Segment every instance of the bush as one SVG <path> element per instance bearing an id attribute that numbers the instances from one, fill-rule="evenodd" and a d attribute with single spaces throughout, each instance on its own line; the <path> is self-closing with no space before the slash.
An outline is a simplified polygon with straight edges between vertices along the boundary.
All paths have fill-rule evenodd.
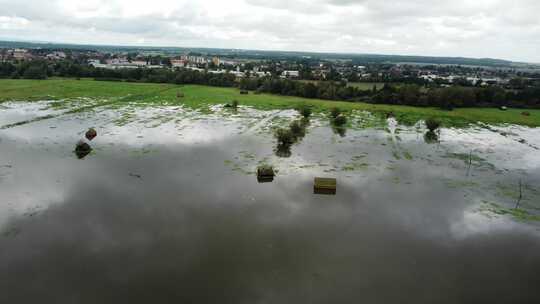
<path id="1" fill-rule="evenodd" d="M 37 66 L 31 66 L 23 73 L 24 78 L 31 79 L 45 79 L 47 78 L 47 74 L 45 69 L 41 67 L 36 65 Z"/>
<path id="2" fill-rule="evenodd" d="M 302 105 L 298 110 L 303 117 L 305 118 L 309 118 L 311 116 L 312 112 L 311 108 L 305 105 Z"/>
<path id="3" fill-rule="evenodd" d="M 290 130 L 295 137 L 303 137 L 305 134 L 305 128 L 303 124 L 299 121 L 295 121 L 290 124 Z"/>
<path id="4" fill-rule="evenodd" d="M 235 110 L 236 110 L 239 104 L 240 103 L 236 100 L 233 100 L 230 104 L 228 103 L 223 106 L 226 108 L 231 108 Z"/>
<path id="5" fill-rule="evenodd" d="M 275 136 L 277 138 L 279 145 L 285 146 L 289 146 L 293 144 L 295 140 L 295 137 L 293 132 L 289 129 L 285 129 L 281 128 L 276 131 Z"/>
<path id="6" fill-rule="evenodd" d="M 341 114 L 336 117 L 335 117 L 333 121 L 334 125 L 338 126 L 342 126 L 346 124 L 347 123 L 347 119 L 343 114 L 342 116 Z"/>
<path id="7" fill-rule="evenodd" d="M 430 132 L 433 132 L 439 128 L 441 124 L 439 121 L 433 118 L 428 118 L 425 122 L 426 126 Z"/>
<path id="8" fill-rule="evenodd" d="M 331 117 L 335 119 L 339 116 L 340 116 L 341 112 L 341 110 L 339 108 L 335 107 L 331 109 Z"/>

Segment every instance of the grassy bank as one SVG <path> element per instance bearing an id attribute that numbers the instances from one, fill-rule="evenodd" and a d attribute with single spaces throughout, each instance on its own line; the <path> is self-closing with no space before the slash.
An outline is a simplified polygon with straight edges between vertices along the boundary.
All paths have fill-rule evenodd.
<path id="1" fill-rule="evenodd" d="M 208 105 L 228 103 L 237 99 L 241 105 L 248 105 L 260 109 L 293 108 L 301 104 L 313 105 L 314 111 L 326 111 L 333 107 L 338 107 L 346 111 L 355 110 L 365 110 L 382 114 L 392 111 L 402 123 L 412 123 L 428 117 L 436 117 L 442 121 L 445 126 L 459 126 L 469 123 L 480 122 L 496 124 L 508 123 L 540 127 L 540 110 L 527 110 L 531 116 L 522 115 L 523 110 L 517 109 L 511 109 L 504 111 L 492 108 L 463 108 L 452 111 L 444 111 L 439 109 L 404 106 L 344 102 L 262 94 L 241 95 L 238 89 L 190 85 L 156 84 L 117 82 L 108 82 L 89 80 L 59 79 L 42 80 L 16 80 L 6 79 L 0 81 L 0 102 L 11 100 L 41 100 L 46 99 L 53 100 L 74 99 L 83 97 L 108 100 L 108 104 L 138 103 L 142 105 L 161 104 L 177 105 L 181 104 L 195 108 L 207 108 Z M 184 95 L 180 98 L 176 97 L 179 91 Z"/>

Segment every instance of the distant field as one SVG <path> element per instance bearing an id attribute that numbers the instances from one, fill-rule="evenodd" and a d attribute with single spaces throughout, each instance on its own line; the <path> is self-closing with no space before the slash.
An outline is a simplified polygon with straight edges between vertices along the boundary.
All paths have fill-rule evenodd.
<path id="1" fill-rule="evenodd" d="M 473 122 L 498 123 L 508 123 L 532 126 L 540 126 L 540 110 L 526 110 L 532 115 L 528 116 L 520 115 L 524 110 L 516 109 L 510 109 L 504 112 L 494 108 L 462 108 L 451 111 L 444 111 L 439 109 L 405 106 L 385 105 L 323 100 L 263 94 L 257 95 L 251 93 L 247 95 L 241 95 L 238 89 L 191 85 L 156 84 L 117 82 L 108 82 L 89 80 L 59 79 L 45 80 L 6 80 L 0 80 L 0 102 L 10 100 L 54 100 L 73 99 L 85 97 L 99 99 L 104 99 L 103 103 L 120 105 L 128 103 L 133 103 L 143 105 L 183 105 L 195 108 L 208 109 L 208 105 L 221 104 L 237 100 L 243 105 L 248 105 L 260 109 L 294 108 L 301 104 L 311 105 L 316 112 L 328 111 L 331 107 L 338 107 L 346 111 L 355 110 L 365 110 L 381 114 L 393 112 L 402 123 L 412 123 L 428 117 L 437 117 L 447 126 L 458 126 Z M 183 94 L 181 98 L 176 97 L 179 92 Z"/>

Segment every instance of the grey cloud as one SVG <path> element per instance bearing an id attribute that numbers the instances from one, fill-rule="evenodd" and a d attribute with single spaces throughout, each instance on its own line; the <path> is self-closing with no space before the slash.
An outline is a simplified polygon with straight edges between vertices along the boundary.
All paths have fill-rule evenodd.
<path id="1" fill-rule="evenodd" d="M 140 39 L 149 44 L 163 44 L 167 45 L 323 51 L 489 57 L 540 62 L 540 57 L 535 50 L 539 47 L 540 27 L 536 14 L 540 9 L 540 2 L 529 0 L 510 3 L 502 0 L 456 1 L 436 1 L 420 0 L 408 1 L 344 0 L 279 0 L 273 1 L 251 0 L 233 0 L 225 6 L 218 1 L 195 2 L 155 0 L 150 10 L 142 7 L 138 14 L 131 16 L 124 12 L 140 4 L 129 5 L 127 1 L 118 0 L 70 3 L 70 9 L 75 10 L 76 15 L 64 8 L 65 1 L 59 0 L 47 1 L 28 0 L 14 1 L 0 0 L 0 34 L 0 38 L 16 36 L 20 39 L 49 40 L 82 43 L 109 43 L 136 44 Z M 9 22 L 15 22 L 16 18 L 23 18 L 29 22 L 10 27 Z"/>

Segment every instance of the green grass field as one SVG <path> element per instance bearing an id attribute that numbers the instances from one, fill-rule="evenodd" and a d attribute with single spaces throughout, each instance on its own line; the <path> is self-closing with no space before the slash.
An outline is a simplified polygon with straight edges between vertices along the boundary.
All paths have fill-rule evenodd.
<path id="1" fill-rule="evenodd" d="M 435 117 L 441 120 L 445 126 L 462 126 L 469 123 L 480 122 L 495 124 L 508 123 L 524 125 L 536 127 L 540 125 L 540 110 L 526 110 L 532 115 L 528 116 L 522 115 L 523 110 L 517 109 L 511 109 L 504 111 L 493 108 L 462 108 L 451 111 L 445 111 L 434 108 L 359 103 L 323 100 L 263 94 L 257 95 L 251 93 L 247 95 L 241 95 L 238 89 L 191 85 L 156 84 L 96 81 L 88 79 L 81 80 L 69 79 L 29 80 L 16 80 L 6 79 L 0 81 L 0 102 L 11 100 L 15 101 L 56 100 L 68 100 L 84 97 L 107 100 L 107 104 L 116 104 L 120 106 L 125 103 L 137 103 L 143 105 L 163 104 L 174 105 L 183 105 L 195 108 L 207 109 L 209 105 L 228 103 L 237 99 L 241 105 L 247 105 L 259 109 L 275 109 L 294 108 L 302 104 L 310 105 L 316 113 L 326 111 L 333 107 L 338 107 L 345 111 L 358 110 L 366 110 L 378 114 L 393 112 L 401 123 L 411 123 L 430 117 Z M 185 96 L 178 99 L 177 92 L 182 92 Z"/>

